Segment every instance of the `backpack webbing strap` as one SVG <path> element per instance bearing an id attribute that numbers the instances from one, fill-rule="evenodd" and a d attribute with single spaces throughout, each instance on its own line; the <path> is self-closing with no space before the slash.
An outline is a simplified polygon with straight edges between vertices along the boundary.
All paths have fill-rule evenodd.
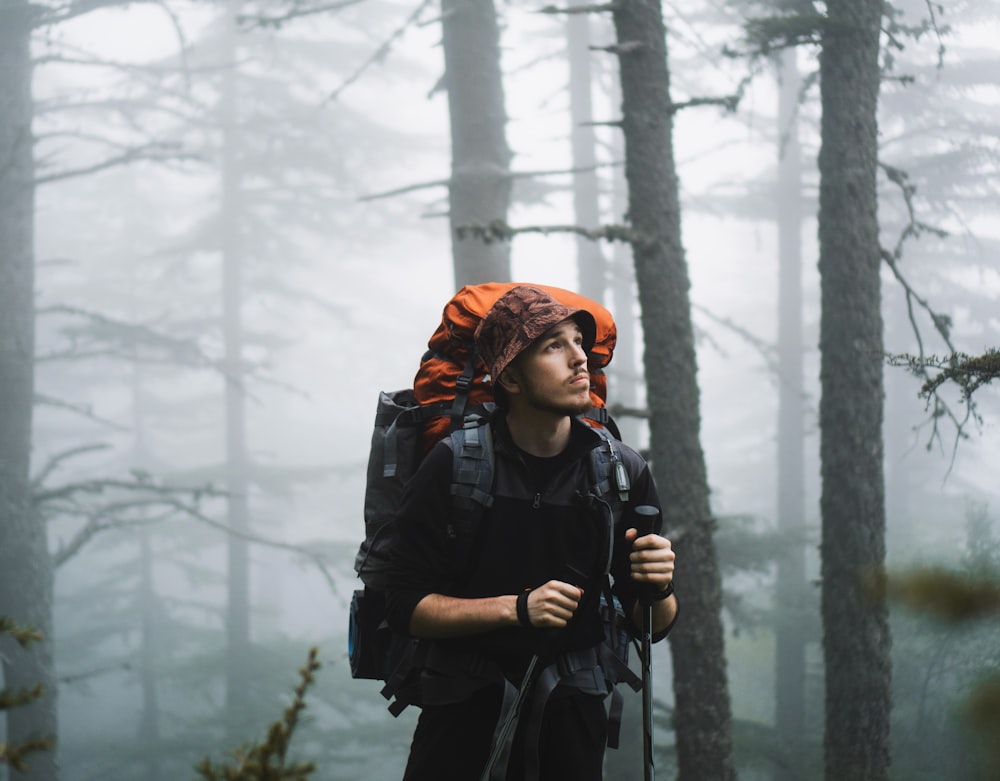
<path id="1" fill-rule="evenodd" d="M 407 641 L 405 649 L 392 673 L 387 680 L 380 693 L 386 699 L 391 702 L 387 709 L 396 718 L 408 705 L 420 702 L 420 680 L 419 671 L 423 666 L 427 651 L 426 644 L 411 638 Z"/>
<path id="2" fill-rule="evenodd" d="M 430 404 L 414 406 L 402 411 L 390 410 L 377 414 L 375 422 L 376 427 L 388 424 L 384 440 L 384 454 L 383 477 L 391 478 L 396 476 L 399 456 L 397 446 L 399 428 L 416 426 L 431 418 L 450 412 L 451 406 L 449 402 L 439 402 Z"/>
<path id="3" fill-rule="evenodd" d="M 470 391 L 475 374 L 475 366 L 477 355 L 474 345 L 462 372 L 455 380 L 455 396 L 450 410 L 451 424 L 452 431 L 462 426 Z"/>
<path id="4" fill-rule="evenodd" d="M 621 724 L 624 708 L 624 697 L 619 689 L 616 687 L 612 689 L 610 703 L 608 710 L 607 746 L 612 749 L 618 749 L 620 746 L 620 740 Z"/>
<path id="5" fill-rule="evenodd" d="M 452 432 L 453 463 L 452 482 L 450 488 L 451 495 L 457 499 L 468 500 L 482 508 L 490 508 L 493 503 L 492 486 L 493 480 L 494 452 L 491 426 L 481 418 L 476 418 L 467 422 L 464 427 Z M 455 507 L 459 509 L 466 509 L 466 502 L 456 502 Z"/>
<path id="6" fill-rule="evenodd" d="M 602 646 L 592 648 L 570 651 L 560 656 L 556 662 L 545 667 L 536 680 L 532 694 L 532 708 L 524 731 L 525 749 L 525 760 L 524 781 L 537 781 L 540 775 L 540 739 L 545 708 L 552 694 L 558 686 L 568 686 L 586 694 L 605 697 L 614 687 L 602 664 L 603 657 Z"/>
<path id="7" fill-rule="evenodd" d="M 617 424 L 607 407 L 602 407 L 592 406 L 588 411 L 582 414 L 582 417 L 590 421 L 594 421 L 610 431 L 615 438 L 621 440 L 621 434 Z"/>

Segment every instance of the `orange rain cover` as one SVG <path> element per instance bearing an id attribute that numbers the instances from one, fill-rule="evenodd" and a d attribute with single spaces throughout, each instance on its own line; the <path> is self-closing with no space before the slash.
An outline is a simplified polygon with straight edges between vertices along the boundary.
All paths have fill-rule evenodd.
<path id="1" fill-rule="evenodd" d="M 476 326 L 496 300 L 512 288 L 522 283 L 506 283 L 488 283 L 464 286 L 444 307 L 441 323 L 429 339 L 428 348 L 414 380 L 414 395 L 420 404 L 454 400 L 456 381 L 465 367 L 472 351 Z M 597 325 L 595 344 L 589 354 L 588 366 L 591 376 L 591 399 L 594 407 L 605 407 L 608 381 L 602 371 L 611 361 L 616 341 L 616 327 L 611 313 L 597 302 L 565 289 L 544 285 L 531 285 L 544 290 L 567 306 L 585 309 L 593 315 Z M 494 401 L 485 365 L 477 358 L 467 406 Z M 451 419 L 446 415 L 426 421 L 423 441 L 427 449 L 449 433 Z"/>

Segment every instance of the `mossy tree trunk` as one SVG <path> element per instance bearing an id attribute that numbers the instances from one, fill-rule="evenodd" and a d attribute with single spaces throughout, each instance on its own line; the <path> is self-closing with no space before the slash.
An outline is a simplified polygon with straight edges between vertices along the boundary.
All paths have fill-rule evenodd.
<path id="1" fill-rule="evenodd" d="M 825 762 L 828 781 L 882 781 L 888 777 L 891 660 L 886 604 L 867 595 L 861 582 L 885 563 L 885 527 L 882 426 L 883 418 L 882 333 L 879 242 L 877 216 L 877 119 L 881 0 L 830 0 L 820 59 L 822 114 L 820 156 L 819 270 L 821 279 L 820 374 L 822 393 L 820 406 L 822 495 L 821 586 L 826 693 Z"/>
<path id="2" fill-rule="evenodd" d="M 56 683 L 52 650 L 53 565 L 48 552 L 46 528 L 32 505 L 30 473 L 34 383 L 34 246 L 35 170 L 33 154 L 33 114 L 31 49 L 32 9 L 26 0 L 0 0 L 0 615 L 43 632 L 44 639 L 24 649 L 5 636 L 0 641 L 4 688 L 17 691 L 41 684 L 46 692 L 39 700 L 6 713 L 7 741 L 14 745 L 45 736 L 57 737 Z M 54 781 L 59 777 L 56 751 L 32 752 L 26 772 L 10 771 L 16 781 Z"/>

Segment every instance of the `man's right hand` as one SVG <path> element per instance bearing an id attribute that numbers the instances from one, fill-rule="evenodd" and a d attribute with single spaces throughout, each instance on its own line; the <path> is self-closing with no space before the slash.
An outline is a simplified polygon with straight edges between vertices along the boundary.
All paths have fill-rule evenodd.
<path id="1" fill-rule="evenodd" d="M 556 580 L 551 580 L 530 592 L 527 599 L 528 615 L 532 626 L 536 628 L 561 628 L 566 626 L 574 614 L 583 595 L 583 590 L 572 584 Z"/>

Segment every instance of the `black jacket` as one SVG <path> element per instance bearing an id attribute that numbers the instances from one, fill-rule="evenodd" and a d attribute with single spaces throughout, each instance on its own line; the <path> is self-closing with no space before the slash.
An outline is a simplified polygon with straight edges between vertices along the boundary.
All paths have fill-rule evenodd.
<path id="1" fill-rule="evenodd" d="M 404 490 L 397 518 L 398 539 L 388 580 L 388 619 L 394 630 L 407 635 L 412 612 L 422 598 L 431 593 L 470 598 L 520 593 L 556 578 L 584 588 L 584 598 L 568 627 L 557 632 L 536 631 L 516 626 L 446 641 L 452 648 L 485 653 L 506 669 L 517 670 L 535 653 L 547 654 L 592 647 L 602 642 L 604 629 L 598 610 L 610 539 L 614 540 L 611 570 L 615 593 L 629 613 L 637 592 L 628 575 L 628 551 L 623 539 L 630 509 L 641 504 L 660 506 L 646 462 L 630 447 L 618 445 L 632 484 L 622 519 L 609 536 L 608 513 L 583 498 L 590 488 L 590 450 L 601 445 L 601 438 L 585 424 L 573 419 L 569 447 L 553 459 L 533 457 L 516 448 L 502 416 L 493 421 L 495 451 L 494 505 L 484 513 L 467 557 L 461 557 L 447 533 L 451 512 L 452 452 L 447 438 L 435 445 Z"/>

